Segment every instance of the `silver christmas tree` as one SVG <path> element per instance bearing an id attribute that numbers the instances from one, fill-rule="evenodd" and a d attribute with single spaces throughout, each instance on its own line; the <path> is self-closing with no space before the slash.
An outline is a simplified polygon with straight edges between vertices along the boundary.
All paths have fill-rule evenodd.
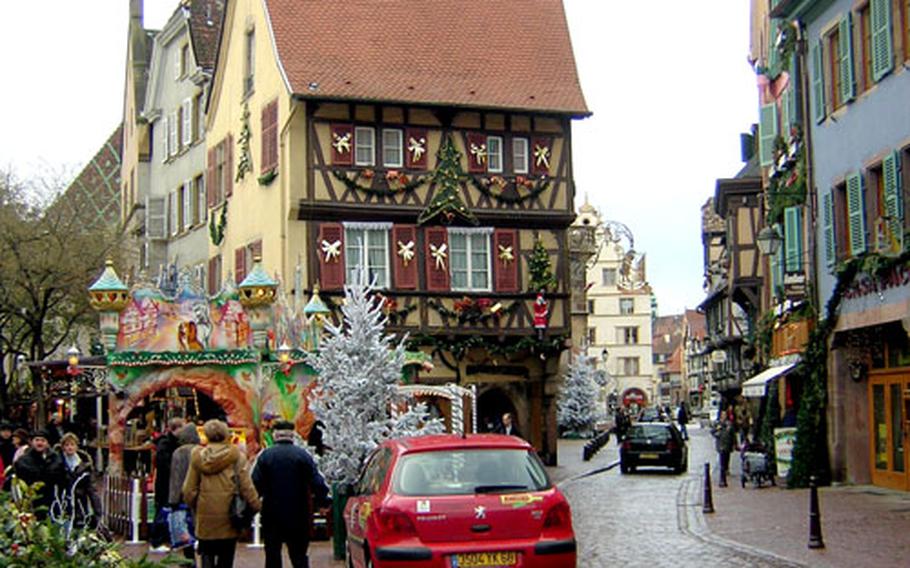
<path id="1" fill-rule="evenodd" d="M 593 431 L 597 413 L 597 391 L 593 358 L 582 353 L 578 355 L 570 366 L 566 375 L 557 400 L 557 421 L 560 428 L 567 432 L 573 432 L 577 434 L 586 434 Z"/>

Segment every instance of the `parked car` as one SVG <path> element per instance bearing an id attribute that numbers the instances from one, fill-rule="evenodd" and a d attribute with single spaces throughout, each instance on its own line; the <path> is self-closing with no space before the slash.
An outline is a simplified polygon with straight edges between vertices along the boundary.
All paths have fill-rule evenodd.
<path id="1" fill-rule="evenodd" d="M 357 482 L 349 490 L 352 494 L 343 510 L 347 531 L 347 568 L 416 566 L 441 568 L 492 566 L 550 567 L 576 567 L 576 544 L 568 501 L 551 481 L 531 445 L 516 437 L 490 434 L 465 435 L 437 435 L 389 440 L 376 449 L 368 459 Z"/>
<path id="2" fill-rule="evenodd" d="M 664 420 L 664 417 L 662 413 L 659 408 L 653 407 L 649 407 L 642 410 L 639 415 L 637 419 L 638 422 L 659 422 Z"/>
<path id="3" fill-rule="evenodd" d="M 677 473 L 687 472 L 688 460 L 687 445 L 676 426 L 670 423 L 659 422 L 639 423 L 630 426 L 620 446 L 620 468 L 622 473 L 634 472 L 639 466 L 662 466 L 671 468 Z"/>

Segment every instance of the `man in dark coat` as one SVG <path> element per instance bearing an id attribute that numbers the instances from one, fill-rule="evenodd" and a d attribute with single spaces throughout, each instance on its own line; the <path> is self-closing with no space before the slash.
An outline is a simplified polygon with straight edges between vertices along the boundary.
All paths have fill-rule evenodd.
<path id="1" fill-rule="evenodd" d="M 294 568 L 309 567 L 307 553 L 312 522 L 313 507 L 321 508 L 329 505 L 328 488 L 313 459 L 307 451 L 293 444 L 294 430 L 291 422 L 279 421 L 273 424 L 274 445 L 260 454 L 252 474 L 253 482 L 262 499 L 261 521 L 265 550 L 265 568 L 282 568 L 281 551 L 283 542 L 287 544 L 289 557 Z"/>
<path id="2" fill-rule="evenodd" d="M 522 437 L 520 432 L 517 426 L 514 422 L 514 416 L 509 412 L 507 412 L 502 415 L 502 421 L 495 431 L 497 433 L 519 437 Z"/>
<path id="3" fill-rule="evenodd" d="M 42 429 L 31 434 L 30 447 L 15 463 L 15 473 L 17 477 L 30 485 L 39 482 L 43 483 L 42 488 L 38 490 L 37 497 L 33 504 L 36 509 L 36 517 L 42 519 L 46 517 L 56 497 L 65 486 L 66 474 L 62 459 L 58 453 L 51 449 L 47 439 L 48 433 Z"/>
<path id="4" fill-rule="evenodd" d="M 0 458 L 3 461 L 4 467 L 8 467 L 12 465 L 14 456 L 17 448 L 12 439 L 13 428 L 11 424 L 7 423 L 0 424 Z"/>
<path id="5" fill-rule="evenodd" d="M 154 484 L 156 515 L 149 539 L 152 547 L 164 552 L 165 547 L 169 550 L 168 544 L 170 540 L 166 517 L 162 515 L 162 511 L 169 505 L 169 497 L 171 462 L 173 454 L 180 445 L 177 438 L 177 432 L 185 424 L 182 418 L 172 418 L 168 421 L 167 430 L 156 442 L 155 467 L 155 480 Z"/>

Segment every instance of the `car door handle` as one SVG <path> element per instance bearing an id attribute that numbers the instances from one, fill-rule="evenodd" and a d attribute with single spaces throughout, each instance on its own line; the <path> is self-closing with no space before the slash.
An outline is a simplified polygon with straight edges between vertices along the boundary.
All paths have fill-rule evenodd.
<path id="1" fill-rule="evenodd" d="M 476 524 L 471 527 L 472 532 L 478 532 L 476 533 L 485 532 L 489 532 L 491 529 L 491 525 L 487 524 Z"/>

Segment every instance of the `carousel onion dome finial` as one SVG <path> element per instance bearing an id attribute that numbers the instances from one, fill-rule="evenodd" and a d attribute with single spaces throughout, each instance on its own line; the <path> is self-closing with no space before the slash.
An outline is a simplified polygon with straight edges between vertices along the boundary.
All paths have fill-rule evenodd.
<path id="1" fill-rule="evenodd" d="M 240 301 L 245 307 L 256 307 L 272 303 L 275 299 L 278 282 L 269 276 L 262 266 L 261 259 L 258 255 L 253 258 L 253 266 L 251 270 L 244 279 L 238 286 Z"/>
<path id="2" fill-rule="evenodd" d="M 105 263 L 105 269 L 97 280 L 89 287 L 90 303 L 93 308 L 100 311 L 118 311 L 123 309 L 129 302 L 129 289 L 121 280 L 114 269 L 112 260 L 108 259 Z"/>

